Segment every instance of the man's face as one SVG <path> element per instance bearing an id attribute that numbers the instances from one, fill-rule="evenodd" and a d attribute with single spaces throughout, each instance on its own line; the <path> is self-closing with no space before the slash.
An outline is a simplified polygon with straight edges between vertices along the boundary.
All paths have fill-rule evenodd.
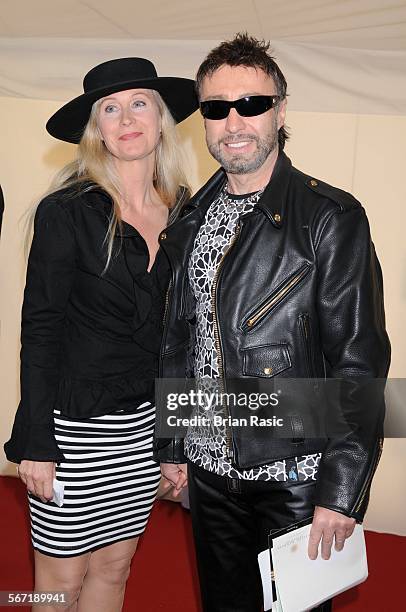
<path id="1" fill-rule="evenodd" d="M 278 130 L 284 124 L 286 105 L 286 99 L 275 107 L 260 115 L 249 117 L 243 117 L 238 114 L 235 108 L 231 109 L 227 118 L 218 120 L 205 119 L 206 139 L 208 148 L 213 157 L 222 165 L 226 172 L 234 174 L 245 174 L 254 172 L 262 166 L 270 153 L 276 149 L 278 141 Z M 250 67 L 239 66 L 233 67 L 225 65 L 203 80 L 200 92 L 201 101 L 218 99 L 232 101 L 246 96 L 259 95 L 277 95 L 276 87 L 272 77 L 268 76 L 262 69 Z"/>

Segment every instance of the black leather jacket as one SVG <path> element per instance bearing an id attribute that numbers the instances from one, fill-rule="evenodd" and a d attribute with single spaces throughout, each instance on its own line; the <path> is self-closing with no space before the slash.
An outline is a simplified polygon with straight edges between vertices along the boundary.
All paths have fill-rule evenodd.
<path id="1" fill-rule="evenodd" d="M 314 179 L 293 168 L 287 156 L 280 152 L 271 180 L 253 211 L 241 217 L 234 240 L 220 264 L 214 284 L 214 318 L 221 373 L 224 379 L 248 377 L 333 378 L 386 377 L 390 361 L 390 345 L 385 329 L 381 270 L 370 237 L 369 227 L 365 211 L 352 195 Z M 300 432 L 294 438 L 276 441 L 259 439 L 254 428 L 243 437 L 231 438 L 235 464 L 240 467 L 264 464 L 281 458 L 323 451 L 314 503 L 362 520 L 367 504 L 370 484 L 381 453 L 382 411 L 373 438 L 362 440 L 350 435 L 327 440 L 301 439 Z M 187 264 L 196 235 L 208 208 L 225 182 L 224 170 L 219 170 L 187 205 L 181 217 L 162 233 L 160 241 L 170 263 L 172 278 L 168 296 L 159 375 L 165 378 L 181 378 L 185 376 L 193 329 L 193 301 L 189 288 Z M 162 462 L 184 462 L 181 439 L 156 439 L 157 455 Z"/>

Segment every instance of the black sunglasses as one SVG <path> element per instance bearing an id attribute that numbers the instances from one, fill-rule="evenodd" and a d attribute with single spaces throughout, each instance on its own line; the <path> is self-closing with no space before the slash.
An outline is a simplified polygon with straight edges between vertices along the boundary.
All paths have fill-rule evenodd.
<path id="1" fill-rule="evenodd" d="M 214 120 L 219 120 L 227 118 L 232 107 L 235 108 L 239 115 L 245 117 L 250 117 L 259 115 L 264 113 L 275 106 L 280 101 L 280 96 L 274 95 L 254 95 L 243 97 L 234 101 L 218 100 L 208 100 L 200 103 L 200 111 L 204 118 Z"/>

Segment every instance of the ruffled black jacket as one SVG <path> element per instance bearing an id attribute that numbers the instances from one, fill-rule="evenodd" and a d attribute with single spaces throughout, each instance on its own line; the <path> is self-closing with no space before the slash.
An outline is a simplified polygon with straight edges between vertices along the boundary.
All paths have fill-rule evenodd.
<path id="1" fill-rule="evenodd" d="M 107 248 L 105 239 L 112 207 L 111 198 L 102 190 L 94 185 L 90 191 L 64 190 L 48 196 L 40 203 L 35 217 L 34 236 L 29 258 L 22 316 L 21 383 L 21 399 L 16 415 L 11 438 L 4 447 L 9 461 L 19 462 L 23 459 L 60 461 L 64 458 L 54 439 L 53 410 L 58 409 L 64 415 L 81 419 L 109 413 L 116 410 L 132 410 L 138 401 L 152 400 L 161 332 L 164 289 L 167 282 L 162 264 L 158 278 L 156 264 L 148 274 L 148 248 L 141 235 L 129 224 L 123 222 L 121 236 L 116 232 L 113 259 L 105 273 Z"/>

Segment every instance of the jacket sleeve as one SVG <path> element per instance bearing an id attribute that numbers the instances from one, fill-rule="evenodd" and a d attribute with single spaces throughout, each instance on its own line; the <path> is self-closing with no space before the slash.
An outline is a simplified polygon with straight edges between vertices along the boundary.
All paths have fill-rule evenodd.
<path id="1" fill-rule="evenodd" d="M 390 361 L 390 345 L 385 329 L 382 278 L 380 266 L 371 241 L 368 222 L 363 208 L 354 199 L 354 204 L 348 208 L 337 208 L 329 217 L 323 228 L 316 247 L 318 266 L 318 304 L 321 339 L 328 377 L 341 379 L 340 410 L 351 424 L 347 432 L 330 437 L 321 460 L 316 489 L 315 504 L 341 512 L 362 521 L 367 506 L 371 481 L 379 461 L 382 445 L 384 410 L 384 383 L 380 384 L 387 375 Z M 371 389 L 376 389 L 378 393 L 371 393 Z"/>
<path id="2" fill-rule="evenodd" d="M 169 463 L 182 464 L 187 462 L 187 459 L 184 453 L 184 442 L 183 438 L 174 438 L 170 439 L 155 439 L 154 444 L 154 451 L 153 453 L 155 461 L 162 463 Z"/>
<path id="3" fill-rule="evenodd" d="M 74 228 L 69 214 L 57 201 L 47 198 L 40 203 L 35 216 L 33 240 L 29 256 L 22 314 L 21 355 L 21 398 L 10 439 L 5 445 L 6 456 L 11 461 L 18 463 L 23 459 L 61 462 L 65 458 L 57 445 L 54 435 L 53 413 L 58 387 L 62 350 L 62 342 L 66 318 L 66 311 L 74 275 L 76 254 Z"/>

